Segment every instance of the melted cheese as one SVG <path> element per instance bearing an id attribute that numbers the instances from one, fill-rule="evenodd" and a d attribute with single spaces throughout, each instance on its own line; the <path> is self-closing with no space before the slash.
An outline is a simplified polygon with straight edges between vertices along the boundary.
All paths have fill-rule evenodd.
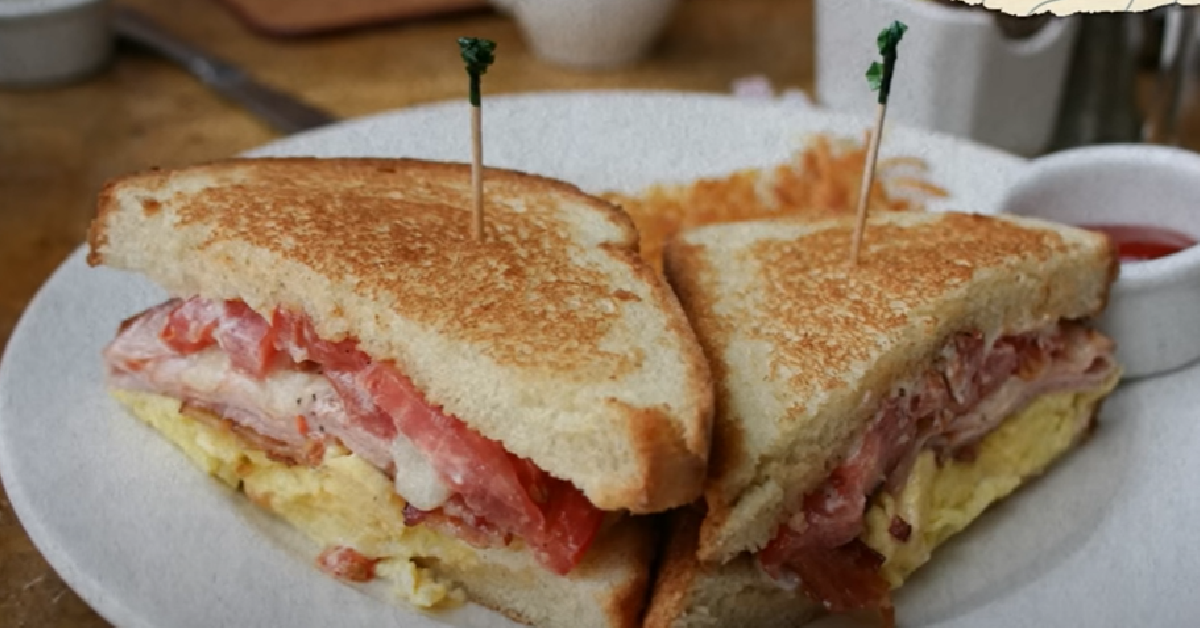
<path id="1" fill-rule="evenodd" d="M 391 446 L 391 452 L 395 465 L 395 491 L 415 507 L 425 511 L 432 511 L 443 505 L 451 497 L 453 490 L 441 478 L 423 453 L 404 434 L 397 434 Z"/>
<path id="2" fill-rule="evenodd" d="M 928 560 L 934 549 L 980 516 L 987 507 L 1010 494 L 1028 478 L 1041 473 L 1072 446 L 1098 402 L 1116 386 L 1119 377 L 1115 376 L 1096 390 L 1047 394 L 1037 398 L 1022 411 L 1009 418 L 979 443 L 976 459 L 970 462 L 948 461 L 939 467 L 932 452 L 926 451 L 919 456 L 904 487 L 895 497 L 882 491 L 873 498 L 865 517 L 864 541 L 886 558 L 881 572 L 893 587 L 899 587 L 907 577 Z M 913 528 L 907 542 L 899 541 L 889 533 L 890 523 L 897 514 Z"/>
<path id="3" fill-rule="evenodd" d="M 390 582 L 399 598 L 419 607 L 427 608 L 462 602 L 464 596 L 450 582 L 439 579 L 413 561 L 416 556 L 433 556 L 462 565 L 476 560 L 474 552 L 460 542 L 419 526 L 406 528 L 402 512 L 405 504 L 384 474 L 359 457 L 337 447 L 328 448 L 323 463 L 315 468 L 282 464 L 266 457 L 262 452 L 246 448 L 234 434 L 214 428 L 181 414 L 179 400 L 150 394 L 112 390 L 113 396 L 185 452 L 199 468 L 234 488 L 240 487 L 252 501 L 280 516 L 323 547 L 339 545 L 351 547 L 370 558 L 381 559 L 376 568 L 377 576 Z"/>

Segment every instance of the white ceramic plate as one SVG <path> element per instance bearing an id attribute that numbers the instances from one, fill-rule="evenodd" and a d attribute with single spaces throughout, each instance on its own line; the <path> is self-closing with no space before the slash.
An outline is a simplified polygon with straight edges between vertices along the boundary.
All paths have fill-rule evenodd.
<path id="1" fill-rule="evenodd" d="M 119 409 L 104 393 L 99 353 L 122 319 L 162 298 L 162 292 L 137 276 L 86 267 L 80 250 L 61 267 L 34 299 L 11 339 L 0 370 L 0 469 L 11 503 L 36 544 L 67 582 L 112 623 L 128 627 L 290 626 L 435 626 L 435 620 L 384 602 L 374 591 L 342 585 L 310 567 L 316 549 L 198 471 L 163 439 Z M 948 546 L 899 598 L 905 626 L 1170 626 L 1200 617 L 1200 552 L 1193 543 L 1200 507 L 1190 481 L 1200 476 L 1200 422 L 1193 420 L 1200 403 L 1200 369 L 1195 368 L 1124 388 L 1109 401 L 1097 437 L 1047 477 L 990 512 L 962 538 Z M 825 132 L 858 136 L 869 121 L 773 103 L 750 103 L 712 96 L 608 93 L 489 98 L 485 105 L 486 156 L 488 164 L 525 169 L 570 180 L 589 190 L 637 190 L 655 181 L 678 180 L 785 160 L 807 134 Z M 470 154 L 466 105 L 449 103 L 387 114 L 288 139 L 254 154 L 379 155 L 461 159 Z M 882 153 L 919 155 L 931 161 L 933 179 L 949 189 L 959 207 L 991 212 L 1023 163 L 1001 153 L 927 133 L 893 129 Z M 508 626 L 490 612 L 471 607 L 440 619 L 464 626 Z"/>

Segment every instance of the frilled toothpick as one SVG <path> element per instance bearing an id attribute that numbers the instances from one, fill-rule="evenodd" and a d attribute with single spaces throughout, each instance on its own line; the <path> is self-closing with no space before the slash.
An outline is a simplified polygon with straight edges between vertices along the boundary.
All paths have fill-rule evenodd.
<path id="1" fill-rule="evenodd" d="M 869 198 L 877 165 L 879 145 L 882 133 L 897 54 L 897 48 L 907 28 L 905 24 L 895 20 L 890 26 L 881 31 L 877 38 L 878 49 L 883 58 L 883 63 L 873 62 L 867 71 L 866 76 L 871 89 L 878 92 L 878 102 L 875 126 L 867 153 L 857 211 L 857 219 L 854 230 L 850 261 L 852 265 L 857 265 L 868 212 Z"/>
<path id="2" fill-rule="evenodd" d="M 481 77 L 494 61 L 495 42 L 485 39 L 470 37 L 460 37 L 458 41 L 462 58 L 469 76 L 469 100 L 471 107 L 472 141 L 472 216 L 471 229 L 472 237 L 477 241 L 483 239 L 483 211 L 481 113 Z"/>

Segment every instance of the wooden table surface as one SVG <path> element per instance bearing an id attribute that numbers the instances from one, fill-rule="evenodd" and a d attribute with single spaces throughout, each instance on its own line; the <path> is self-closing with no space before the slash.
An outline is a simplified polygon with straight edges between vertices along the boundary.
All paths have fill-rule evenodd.
<path id="1" fill-rule="evenodd" d="M 581 72 L 555 67 L 532 58 L 511 19 L 485 11 L 297 40 L 272 40 L 255 35 L 212 0 L 125 0 L 185 37 L 246 68 L 266 82 L 295 93 L 341 117 L 359 116 L 424 102 L 464 97 L 466 79 L 454 39 L 468 33 L 497 41 L 499 62 L 485 79 L 486 94 L 590 88 L 655 88 L 724 93 L 734 78 L 761 72 L 778 85 L 808 87 L 811 82 L 812 0 L 686 0 L 678 11 L 653 56 L 635 66 L 606 72 Z M 108 177 L 153 166 L 172 166 L 230 156 L 273 139 L 277 135 L 239 108 L 220 99 L 181 70 L 148 53 L 122 45 L 109 68 L 82 83 L 53 89 L 0 91 L 0 350 L 28 301 L 57 265 L 82 242 L 97 190 Z M 68 589 L 35 549 L 0 489 L 0 626 L 80 628 L 109 625 Z"/>

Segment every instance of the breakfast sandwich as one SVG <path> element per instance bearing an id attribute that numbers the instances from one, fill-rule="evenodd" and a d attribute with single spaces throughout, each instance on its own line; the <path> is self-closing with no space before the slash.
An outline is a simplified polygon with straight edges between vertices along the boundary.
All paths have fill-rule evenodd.
<path id="1" fill-rule="evenodd" d="M 963 530 L 986 509 L 1063 456 L 1088 433 L 1103 399 L 1115 388 L 1120 374 L 1112 342 L 1087 324 L 1103 309 L 1118 266 L 1113 247 L 1104 235 L 1030 219 L 957 213 L 882 213 L 869 220 L 858 264 L 848 262 L 853 219 L 762 221 L 701 227 L 684 232 L 666 247 L 665 268 L 710 362 L 716 393 L 716 414 L 708 479 L 702 504 L 679 511 L 645 624 L 649 628 L 795 626 L 824 611 L 892 614 L 891 594 L 951 536 Z"/>
<path id="2" fill-rule="evenodd" d="M 636 232 L 624 212 L 565 183 L 496 168 L 485 171 L 485 233 L 481 241 L 470 237 L 471 173 L 466 165 L 399 159 L 293 159 L 234 160 L 121 177 L 104 188 L 90 233 L 89 264 L 140 272 L 166 289 L 171 298 L 124 321 L 103 355 L 112 394 L 135 415 L 159 430 L 204 469 L 309 535 L 323 549 L 315 561 L 324 571 L 348 581 L 388 580 L 412 603 L 433 608 L 464 596 L 524 623 L 541 626 L 638 626 L 649 583 L 655 537 L 641 516 L 693 502 L 701 494 L 709 448 L 712 394 L 707 364 L 675 296 L 638 254 Z"/>

